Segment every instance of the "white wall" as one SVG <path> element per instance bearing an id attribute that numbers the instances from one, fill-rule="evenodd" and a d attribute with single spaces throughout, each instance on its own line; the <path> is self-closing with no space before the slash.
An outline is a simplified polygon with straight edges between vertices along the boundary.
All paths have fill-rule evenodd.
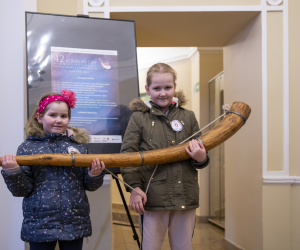
<path id="1" fill-rule="evenodd" d="M 4 11 L 0 18 L 0 26 L 1 38 L 5 37 L 8 39 L 0 39 L 0 53 L 2 57 L 0 61 L 0 67 L 1 71 L 0 78 L 0 91 L 1 95 L 0 102 L 0 114 L 1 118 L 0 129 L 0 136 L 1 140 L 0 147 L 0 156 L 7 154 L 15 154 L 18 146 L 24 141 L 24 126 L 27 119 L 26 108 L 26 76 L 25 35 L 25 11 L 37 12 L 37 0 L 24 0 L 18 5 L 12 1 L 0 1 L 0 9 Z M 110 194 L 110 177 L 108 175 L 102 187 L 98 190 L 94 192 L 87 192 L 91 207 L 91 217 L 93 229 L 93 234 L 89 239 L 89 244 L 84 240 L 84 249 L 111 249 L 111 235 L 112 226 Z M 0 223 L 0 235 L 1 249 L 10 250 L 19 250 L 25 248 L 25 244 L 20 238 L 21 226 L 23 218 L 22 211 L 22 198 L 13 197 L 7 188 L 2 178 L 0 176 L 0 193 L 2 200 L 2 206 L 0 206 L 0 212 L 1 216 Z"/>
<path id="2" fill-rule="evenodd" d="M 258 16 L 239 32 L 236 36 L 232 38 L 224 48 L 224 69 L 225 81 L 224 83 L 225 103 L 230 104 L 235 101 L 242 101 L 250 106 L 252 110 L 251 114 L 246 124 L 231 138 L 225 142 L 225 195 L 226 199 L 225 204 L 225 239 L 247 250 L 259 250 L 263 249 L 262 213 L 262 71 L 262 57 L 261 16 Z"/>
<path id="3" fill-rule="evenodd" d="M 1 34 L 0 45 L 0 53 L 1 57 L 0 64 L 0 91 L 1 95 L 0 102 L 0 114 L 1 118 L 0 129 L 0 156 L 7 154 L 15 154 L 18 146 L 23 142 L 24 136 L 24 98 L 24 69 L 25 55 L 24 51 L 25 37 L 25 17 L 24 10 L 36 11 L 36 1 L 25 0 L 23 1 L 0 1 L 0 7 L 1 11 L 0 20 L 0 30 Z M 24 249 L 24 242 L 20 239 L 21 225 L 23 217 L 22 212 L 22 198 L 16 198 L 11 195 L 6 186 L 2 178 L 0 178 L 0 191 L 1 201 L 0 212 L 1 216 L 0 223 L 0 235 L 1 249 L 9 250 Z"/>
<path id="4" fill-rule="evenodd" d="M 110 179 L 110 175 L 106 175 L 104 178 L 104 182 L 102 187 L 97 190 L 93 192 L 85 192 L 87 193 L 91 209 L 90 215 L 92 223 L 92 235 L 89 239 L 88 244 L 84 238 L 84 243 L 83 248 L 84 250 L 107 249 L 107 250 L 112 249 L 112 224 L 111 201 L 111 195 L 110 188 L 111 190 Z"/>

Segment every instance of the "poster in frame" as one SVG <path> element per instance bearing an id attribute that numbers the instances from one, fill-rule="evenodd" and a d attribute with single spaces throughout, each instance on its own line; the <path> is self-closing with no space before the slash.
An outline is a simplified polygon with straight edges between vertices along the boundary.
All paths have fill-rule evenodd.
<path id="1" fill-rule="evenodd" d="M 128 108 L 129 102 L 134 98 L 139 96 L 136 46 L 135 21 L 94 18 L 85 18 L 81 17 L 30 12 L 26 12 L 26 25 L 27 101 L 28 119 L 32 114 L 38 101 L 43 94 L 50 92 L 60 93 L 62 89 L 70 89 L 74 91 L 78 100 L 70 121 L 71 126 L 87 129 L 90 136 L 90 152 L 94 154 L 119 153 L 121 148 L 122 140 L 130 117 L 132 113 Z M 119 174 L 119 167 L 109 169 Z"/>

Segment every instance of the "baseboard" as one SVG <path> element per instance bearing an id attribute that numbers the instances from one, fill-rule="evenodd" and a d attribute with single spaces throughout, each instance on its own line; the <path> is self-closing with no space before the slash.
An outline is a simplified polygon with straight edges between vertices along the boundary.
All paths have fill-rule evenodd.
<path id="1" fill-rule="evenodd" d="M 124 206 L 124 204 L 123 203 L 119 204 L 121 203 L 112 203 L 112 209 L 125 209 Z M 128 204 L 127 206 L 129 207 Z"/>
<path id="2" fill-rule="evenodd" d="M 124 206 L 123 204 L 116 203 L 112 203 L 112 214 L 113 224 L 116 224 L 130 226 L 130 224 L 129 219 Z M 138 214 L 131 210 L 129 210 L 131 217 L 135 227 L 138 227 L 139 223 L 139 218 Z"/>
<path id="3" fill-rule="evenodd" d="M 222 246 L 225 250 L 245 250 L 245 249 L 235 244 L 224 237 L 223 239 Z"/>
<path id="4" fill-rule="evenodd" d="M 196 215 L 196 222 L 199 223 L 208 223 L 209 216 L 200 216 Z"/>

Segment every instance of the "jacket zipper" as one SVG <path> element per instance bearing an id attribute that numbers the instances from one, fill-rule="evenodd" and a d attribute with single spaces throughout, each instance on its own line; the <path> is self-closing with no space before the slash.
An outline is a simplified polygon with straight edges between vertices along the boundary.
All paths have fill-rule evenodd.
<path id="1" fill-rule="evenodd" d="M 152 121 L 151 133 L 150 137 L 150 141 L 152 141 L 153 132 L 155 123 L 156 122 Z"/>

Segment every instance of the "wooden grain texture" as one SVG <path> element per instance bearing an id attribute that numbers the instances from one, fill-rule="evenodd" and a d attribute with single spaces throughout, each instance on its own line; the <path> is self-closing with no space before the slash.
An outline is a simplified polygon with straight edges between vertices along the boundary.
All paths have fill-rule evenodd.
<path id="1" fill-rule="evenodd" d="M 199 137 L 202 141 L 207 151 L 211 150 L 225 141 L 233 135 L 245 124 L 241 117 L 233 113 L 228 113 L 225 117 L 219 124 L 218 126 Z M 139 152 L 135 152 L 131 153 L 107 154 L 75 154 L 75 167 L 90 167 L 93 159 L 98 158 L 99 160 L 104 162 L 106 167 L 123 167 L 140 166 L 142 161 L 141 156 Z M 191 157 L 185 152 L 185 147 L 188 147 L 188 142 L 178 145 L 162 149 L 152 150 L 143 152 L 144 158 L 144 165 L 163 164 L 185 160 Z M 68 154 L 42 154 L 38 155 L 16 156 L 18 164 L 22 166 L 29 165 L 72 166 L 72 156 Z M 240 102 L 234 102 L 231 107 L 230 111 L 235 111 L 244 116 L 246 120 L 250 117 L 251 109 L 247 104 Z M 1 157 L 0 160 L 0 167 L 1 163 Z"/>

